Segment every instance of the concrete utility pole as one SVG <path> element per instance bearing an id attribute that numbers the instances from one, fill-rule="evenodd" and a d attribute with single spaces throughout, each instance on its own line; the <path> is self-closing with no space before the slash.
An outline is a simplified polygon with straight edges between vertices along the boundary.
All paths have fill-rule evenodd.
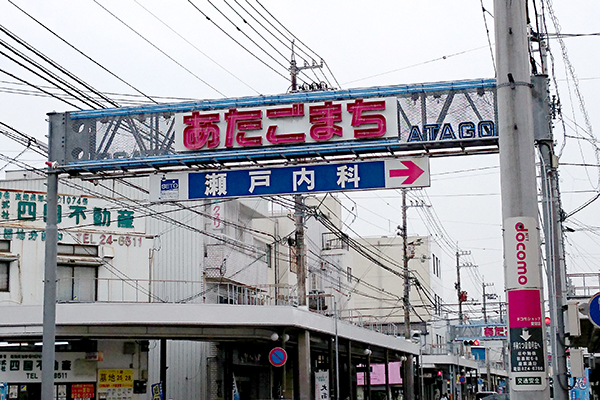
<path id="1" fill-rule="evenodd" d="M 496 299 L 497 295 L 496 294 L 492 294 L 486 293 L 486 287 L 489 287 L 494 285 L 494 283 L 488 283 L 482 282 L 483 298 L 483 309 L 484 323 L 487 324 L 487 319 L 486 300 L 489 299 Z"/>
<path id="2" fill-rule="evenodd" d="M 306 287 L 307 269 L 305 253 L 304 225 L 305 221 L 305 210 L 304 197 L 300 194 L 295 194 L 294 199 L 295 207 L 294 216 L 296 233 L 295 238 L 297 274 L 298 298 L 298 305 L 301 307 L 307 307 L 307 296 Z M 312 376 L 311 368 L 310 335 L 310 331 L 301 331 L 298 335 L 298 376 L 302 382 L 311 382 Z M 297 91 L 297 75 L 300 70 L 314 68 L 321 68 L 323 65 L 315 65 L 298 67 L 295 60 L 294 48 L 292 43 L 292 51 L 290 68 L 291 80 L 291 92 Z M 309 400 L 311 393 L 310 385 L 300 385 L 299 396 L 300 400 Z"/>
<path id="3" fill-rule="evenodd" d="M 296 258 L 298 293 L 298 306 L 307 306 L 306 280 L 307 276 L 304 240 L 304 221 L 305 217 L 304 206 L 304 197 L 298 194 L 294 196 L 295 204 L 295 209 L 294 216 L 296 233 L 295 235 Z"/>
<path id="4" fill-rule="evenodd" d="M 459 324 L 462 325 L 464 324 L 464 316 L 462 310 L 462 306 L 463 298 L 461 284 L 460 273 L 460 269 L 462 265 L 460 263 L 460 257 L 465 255 L 469 255 L 472 253 L 469 251 L 465 251 L 457 250 L 456 255 L 456 259 L 457 281 L 455 287 L 457 291 L 458 304 L 459 310 Z M 463 265 L 466 266 L 473 266 L 471 265 Z"/>
<path id="5" fill-rule="evenodd" d="M 403 263 L 404 285 L 403 303 L 404 307 L 404 316 L 405 338 L 407 340 L 411 340 L 410 307 L 410 280 L 408 264 L 409 263 L 409 259 L 407 251 L 407 215 L 406 194 L 406 189 L 402 189 L 402 227 L 403 249 Z M 413 400 L 415 395 L 414 392 L 414 373 L 413 358 L 412 354 L 407 354 L 404 364 L 404 377 L 403 381 L 404 397 L 409 400 Z"/>
<path id="6" fill-rule="evenodd" d="M 54 373 L 56 324 L 57 248 L 58 234 L 57 230 L 58 218 L 58 179 L 59 173 L 52 167 L 51 162 L 52 158 L 49 158 L 49 169 L 47 173 L 47 182 L 48 186 L 47 195 L 47 210 L 46 233 L 44 288 L 43 319 L 43 332 L 42 365 L 48 367 L 42 368 L 42 384 L 41 391 L 42 399 L 52 399 L 54 395 Z"/>
<path id="7" fill-rule="evenodd" d="M 306 263 L 304 244 L 304 222 L 305 218 L 304 203 L 303 195 L 298 194 L 294 196 L 295 206 L 295 210 L 294 214 L 296 233 L 295 243 L 296 249 L 297 280 L 298 284 L 298 298 L 299 306 L 307 306 L 306 295 L 306 280 L 307 276 Z M 309 69 L 322 68 L 322 62 L 320 65 L 314 64 L 313 65 L 297 66 L 294 50 L 294 44 L 292 41 L 292 51 L 290 64 L 291 92 L 297 92 L 297 73 L 304 69 Z"/>
<path id="8" fill-rule="evenodd" d="M 558 159 L 554 152 L 554 145 L 550 119 L 551 115 L 547 75 L 537 75 L 532 78 L 534 86 L 533 107 L 534 117 L 535 137 L 541 162 L 540 171 L 542 190 L 542 218 L 544 226 L 545 251 L 547 270 L 549 309 L 551 318 L 550 331 L 550 337 L 553 365 L 553 391 L 555 400 L 567 400 L 569 395 L 566 359 L 565 330 L 564 318 L 566 273 L 564 260 L 563 232 L 560 214 L 561 209 L 558 176 Z"/>
<path id="9" fill-rule="evenodd" d="M 509 390 L 511 400 L 550 399 L 547 371 L 547 360 L 543 319 L 542 273 L 540 266 L 536 175 L 535 166 L 531 83 L 529 65 L 530 60 L 527 33 L 526 1 L 495 0 L 494 5 L 497 72 L 497 94 L 502 210 L 504 238 L 505 280 L 508 302 L 508 319 L 510 350 Z M 521 365 L 519 361 L 525 349 L 533 361 L 527 365 Z"/>

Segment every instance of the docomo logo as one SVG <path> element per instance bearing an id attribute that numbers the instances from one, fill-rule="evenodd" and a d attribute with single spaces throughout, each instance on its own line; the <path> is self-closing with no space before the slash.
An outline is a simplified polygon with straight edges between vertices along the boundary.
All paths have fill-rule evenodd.
<path id="1" fill-rule="evenodd" d="M 523 222 L 517 222 L 515 225 L 516 234 L 515 235 L 516 244 L 515 248 L 516 252 L 517 265 L 518 283 L 522 285 L 526 285 L 528 281 L 527 274 L 527 247 L 526 245 L 529 241 L 529 234 L 528 230 Z"/>
<path id="2" fill-rule="evenodd" d="M 518 216 L 505 219 L 503 224 L 504 230 L 504 251 L 506 267 L 505 270 L 505 283 L 507 290 L 529 288 L 539 288 L 541 284 L 540 249 L 537 218 L 522 216 Z"/>

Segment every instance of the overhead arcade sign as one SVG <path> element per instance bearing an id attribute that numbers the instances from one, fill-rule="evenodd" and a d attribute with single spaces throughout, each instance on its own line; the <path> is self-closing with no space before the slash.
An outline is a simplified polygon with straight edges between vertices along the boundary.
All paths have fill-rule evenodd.
<path id="1" fill-rule="evenodd" d="M 315 157 L 365 155 L 376 153 L 391 155 L 404 150 L 493 146 L 497 143 L 495 96 L 495 81 L 489 80 L 381 87 L 356 90 L 307 93 L 158 105 L 145 107 L 82 111 L 51 115 L 51 157 L 62 168 L 71 172 L 81 172 L 164 167 L 179 165 L 221 164 L 249 161 L 303 159 Z"/>
<path id="2" fill-rule="evenodd" d="M 447 149 L 485 148 L 487 152 L 497 151 L 496 108 L 496 80 L 476 80 L 368 88 L 201 101 L 130 108 L 101 109 L 50 114 L 50 158 L 63 171 L 75 174 L 172 168 L 225 166 L 232 167 L 250 162 L 313 162 L 370 157 L 400 156 L 404 151 L 417 151 L 431 154 L 432 150 Z"/>

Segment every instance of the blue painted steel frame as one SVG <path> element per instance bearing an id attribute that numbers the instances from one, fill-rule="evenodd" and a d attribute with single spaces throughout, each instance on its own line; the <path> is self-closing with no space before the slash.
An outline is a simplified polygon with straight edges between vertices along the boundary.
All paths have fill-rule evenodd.
<path id="1" fill-rule="evenodd" d="M 186 112 L 192 110 L 207 110 L 240 107 L 247 107 L 283 104 L 294 102 L 312 102 L 328 100 L 341 100 L 357 98 L 379 97 L 401 95 L 416 93 L 484 88 L 496 88 L 496 79 L 471 80 L 420 84 L 406 85 L 400 85 L 342 90 L 335 91 L 301 92 L 277 95 L 234 98 L 178 103 L 153 105 L 138 107 L 128 107 L 108 109 L 102 109 L 75 111 L 69 114 L 71 119 L 99 118 L 105 117 L 151 113 L 178 112 Z"/>
<path id="2" fill-rule="evenodd" d="M 271 146 L 267 148 L 253 148 L 223 151 L 207 151 L 179 154 L 173 154 L 135 158 L 72 161 L 59 167 L 62 171 L 73 173 L 87 172 L 92 173 L 113 170 L 132 170 L 148 168 L 187 166 L 203 164 L 251 161 L 262 161 L 278 159 L 299 158 L 367 153 L 389 153 L 393 151 L 412 150 L 424 150 L 423 143 L 401 143 L 395 138 L 378 140 L 337 142 L 298 146 Z M 314 102 L 328 100 L 344 100 L 360 97 L 364 98 L 390 96 L 404 96 L 415 93 L 429 93 L 434 92 L 482 89 L 495 89 L 496 79 L 471 80 L 407 85 L 400 85 L 321 92 L 301 92 L 278 95 L 224 99 L 134 107 L 77 111 L 66 113 L 71 120 L 96 119 L 104 117 L 175 112 L 186 112 L 192 110 L 204 110 L 284 104 L 295 102 Z M 464 146 L 491 145 L 498 138 L 465 142 Z M 433 144 L 429 143 L 427 148 L 446 148 L 459 146 L 462 144 Z"/>

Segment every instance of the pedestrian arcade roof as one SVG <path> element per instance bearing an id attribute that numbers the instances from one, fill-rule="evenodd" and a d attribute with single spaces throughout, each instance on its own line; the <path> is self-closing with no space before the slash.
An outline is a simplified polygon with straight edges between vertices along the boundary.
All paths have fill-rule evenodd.
<path id="1" fill-rule="evenodd" d="M 257 306 L 214 304 L 113 303 L 68 303 L 57 304 L 56 317 L 56 337 L 63 339 L 76 338 L 105 339 L 110 338 L 155 339 L 165 338 L 172 339 L 214 341 L 253 340 L 270 340 L 273 333 L 291 332 L 295 330 L 305 330 L 315 334 L 336 336 L 336 319 L 306 310 L 300 307 L 280 306 Z M 41 338 L 43 306 L 11 306 L 1 306 L 0 333 L 0 341 L 29 340 Z M 390 336 L 338 320 L 337 325 L 338 336 L 342 339 L 351 340 L 354 346 L 367 347 L 404 353 L 419 354 L 418 345 L 401 337 Z"/>

